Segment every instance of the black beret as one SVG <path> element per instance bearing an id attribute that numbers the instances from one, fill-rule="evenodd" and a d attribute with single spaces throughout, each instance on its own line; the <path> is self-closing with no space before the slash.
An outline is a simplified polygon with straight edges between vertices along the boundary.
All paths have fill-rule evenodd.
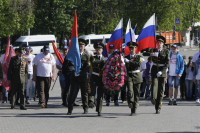
<path id="1" fill-rule="evenodd" d="M 86 47 L 87 43 L 86 40 L 82 39 L 78 39 L 79 45 L 85 45 Z"/>
<path id="2" fill-rule="evenodd" d="M 128 42 L 127 45 L 129 47 L 138 47 L 138 44 L 135 42 Z"/>
<path id="3" fill-rule="evenodd" d="M 156 38 L 156 40 L 160 41 L 164 43 L 166 43 L 166 41 L 165 37 L 161 36 L 162 35 L 157 35 Z"/>
<path id="4" fill-rule="evenodd" d="M 101 42 L 97 42 L 95 43 L 94 44 L 94 49 L 98 48 L 102 48 L 103 49 L 104 48 L 104 44 Z"/>

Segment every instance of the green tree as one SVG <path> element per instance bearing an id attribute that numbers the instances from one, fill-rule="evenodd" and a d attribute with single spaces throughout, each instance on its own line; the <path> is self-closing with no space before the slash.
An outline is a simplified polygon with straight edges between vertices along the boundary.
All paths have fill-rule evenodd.
<path id="1" fill-rule="evenodd" d="M 38 0 L 34 0 L 34 5 L 35 23 L 34 28 L 31 30 L 33 30 L 33 34 L 54 34 L 58 37 L 60 38 L 61 37 L 64 35 L 71 35 L 71 30 L 73 18 L 73 15 L 74 11 L 72 10 L 74 6 L 73 1 L 57 0 L 48 0 L 44 1 Z"/>
<path id="2" fill-rule="evenodd" d="M 29 2 L 25 0 L 0 0 L 0 30 L 0 37 L 6 37 L 15 35 L 19 33 L 23 34 L 24 33 L 26 32 L 29 27 L 33 27 L 34 17 L 34 16 L 32 13 L 31 3 L 27 3 Z"/>

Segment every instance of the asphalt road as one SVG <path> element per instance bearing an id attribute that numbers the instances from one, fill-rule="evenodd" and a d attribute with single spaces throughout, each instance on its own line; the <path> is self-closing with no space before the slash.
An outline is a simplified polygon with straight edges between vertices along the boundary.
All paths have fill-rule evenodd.
<path id="1" fill-rule="evenodd" d="M 163 100 L 163 106 L 160 114 L 155 114 L 155 110 L 153 106 L 150 101 L 141 98 L 139 102 L 140 106 L 138 108 L 136 116 L 129 116 L 130 110 L 126 104 L 128 103 L 122 104 L 120 99 L 120 106 L 116 107 L 112 102 L 110 107 L 105 106 L 105 101 L 104 103 L 101 117 L 97 117 L 97 114 L 94 109 L 89 109 L 89 114 L 82 114 L 83 110 L 81 106 L 75 107 L 71 116 L 66 116 L 67 108 L 61 105 L 60 90 L 59 82 L 57 81 L 54 88 L 50 93 L 50 98 L 48 108 L 42 109 L 38 104 L 38 100 L 34 101 L 32 100 L 30 105 L 27 105 L 28 110 L 25 111 L 21 110 L 17 107 L 11 111 L 9 103 L 4 104 L 0 103 L 0 133 L 66 133 L 156 133 L 154 132 L 163 133 L 167 132 L 176 133 L 181 133 L 200 132 L 200 104 L 196 104 L 195 101 L 182 101 L 178 99 L 178 106 L 167 106 L 168 100 L 166 99 Z M 192 55 L 199 49 L 193 49 L 181 48 L 180 51 L 181 54 L 187 56 Z M 80 96 L 80 92 L 77 101 L 78 104 L 81 105 Z"/>

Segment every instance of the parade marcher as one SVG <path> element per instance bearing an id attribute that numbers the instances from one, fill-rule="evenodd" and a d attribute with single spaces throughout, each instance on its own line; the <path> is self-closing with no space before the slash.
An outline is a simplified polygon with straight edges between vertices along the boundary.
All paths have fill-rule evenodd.
<path id="1" fill-rule="evenodd" d="M 88 112 L 88 76 L 90 65 L 90 57 L 86 51 L 85 52 L 85 47 L 87 44 L 87 42 L 85 40 L 81 39 L 79 39 L 79 47 L 81 59 L 81 65 L 80 74 L 77 75 L 76 72 L 71 78 L 71 87 L 69 96 L 68 101 L 68 111 L 67 115 L 71 115 L 72 113 L 74 103 L 76 98 L 77 88 L 80 87 L 81 91 L 81 96 L 83 105 L 84 113 L 85 114 L 89 113 Z"/>
<path id="2" fill-rule="evenodd" d="M 155 106 L 156 114 L 159 114 L 161 109 L 162 104 L 163 94 L 164 87 L 166 75 L 166 71 L 169 65 L 169 51 L 167 49 L 163 48 L 163 44 L 164 45 L 166 41 L 164 37 L 162 36 L 156 36 L 156 42 L 157 48 L 155 48 L 153 49 L 153 53 L 151 53 L 151 56 L 153 64 L 151 70 L 151 83 L 152 81 L 151 90 L 151 101 Z"/>
<path id="3" fill-rule="evenodd" d="M 29 100 L 35 96 L 35 89 L 34 91 L 35 86 L 35 82 L 33 80 L 32 82 L 33 74 L 33 63 L 32 63 L 35 57 L 35 55 L 31 54 L 31 47 L 26 47 L 25 51 L 26 51 L 24 55 L 27 59 L 28 61 L 28 80 L 26 84 L 25 84 L 26 100 L 26 104 L 30 104 Z"/>
<path id="4" fill-rule="evenodd" d="M 105 62 L 114 51 L 115 46 L 112 44 L 109 45 L 109 50 L 108 57 L 104 58 L 104 60 Z M 106 106 L 110 106 L 110 103 L 111 95 L 105 92 Z M 118 100 L 119 92 L 118 92 L 114 94 L 113 95 L 114 101 L 114 105 L 117 106 L 119 106 Z"/>
<path id="5" fill-rule="evenodd" d="M 39 96 L 39 102 L 41 106 L 41 108 L 47 108 L 47 105 L 49 97 L 49 91 L 51 84 L 51 80 L 54 81 L 55 79 L 55 64 L 56 62 L 54 57 L 51 53 L 50 55 L 49 45 L 45 45 L 43 48 L 43 52 L 37 55 L 36 56 L 33 61 L 34 66 L 33 69 L 33 80 L 36 81 L 37 89 Z"/>
<path id="6" fill-rule="evenodd" d="M 22 110 L 26 110 L 25 105 L 25 98 L 24 94 L 25 82 L 27 82 L 28 77 L 28 62 L 27 60 L 23 55 L 24 50 L 21 48 L 18 49 L 18 54 L 16 56 L 12 57 L 11 58 L 10 63 L 8 68 L 7 79 L 10 82 L 11 86 L 11 109 L 14 109 L 15 103 L 17 96 L 17 94 L 19 94 L 20 100 L 20 109 Z"/>
<path id="7" fill-rule="evenodd" d="M 182 76 L 184 69 L 184 62 L 183 58 L 179 53 L 177 50 L 177 45 L 172 45 L 171 47 L 172 51 L 170 51 L 170 61 L 168 75 L 169 91 L 169 99 L 170 97 L 168 105 L 177 105 L 176 101 L 178 93 L 178 89 L 180 82 L 180 77 Z M 174 96 L 173 94 L 173 85 L 175 89 L 174 92 Z M 172 97 L 173 95 L 174 97 L 174 99 L 172 99 Z M 174 80 L 174 85 L 173 83 Z"/>
<path id="8" fill-rule="evenodd" d="M 101 113 L 103 101 L 103 95 L 104 91 L 103 89 L 102 74 L 100 74 L 102 68 L 104 64 L 104 56 L 103 58 L 102 53 L 104 46 L 104 44 L 100 42 L 98 42 L 94 44 L 94 47 L 96 51 L 96 55 L 91 57 L 90 58 L 91 63 L 92 67 L 92 74 L 90 80 L 91 93 L 89 95 L 89 107 L 93 108 L 95 105 L 96 102 L 96 112 L 98 112 L 98 116 L 101 116 Z M 96 87 L 97 89 L 97 99 L 95 103 L 95 101 Z"/>
<path id="9" fill-rule="evenodd" d="M 69 91 L 70 83 L 70 77 L 68 76 L 65 77 L 62 72 L 62 65 L 63 65 L 57 58 L 56 63 L 56 67 L 58 70 L 59 79 L 61 88 L 62 106 L 63 104 L 63 106 L 67 106 L 67 96 Z M 65 44 L 65 47 L 64 45 L 62 49 L 62 53 L 61 55 L 63 59 L 64 59 L 67 54 L 68 50 L 68 48 Z"/>
<path id="10" fill-rule="evenodd" d="M 128 91 L 127 93 L 128 105 L 131 110 L 131 115 L 134 115 L 138 106 L 139 96 L 139 92 L 142 81 L 142 78 L 141 73 L 139 69 L 143 60 L 141 56 L 135 53 L 136 49 L 136 48 L 138 45 L 137 43 L 133 42 L 128 42 L 127 45 L 129 48 L 130 54 L 126 56 L 125 57 L 125 61 L 127 70 L 128 80 Z"/>

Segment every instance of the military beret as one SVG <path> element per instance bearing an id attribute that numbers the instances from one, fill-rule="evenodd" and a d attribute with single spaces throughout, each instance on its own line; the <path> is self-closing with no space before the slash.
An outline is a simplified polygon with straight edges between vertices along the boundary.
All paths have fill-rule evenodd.
<path id="1" fill-rule="evenodd" d="M 138 44 L 135 42 L 129 42 L 128 41 L 127 46 L 131 48 L 136 47 L 138 47 Z"/>
<path id="2" fill-rule="evenodd" d="M 86 40 L 82 39 L 78 39 L 79 45 L 85 45 L 86 47 L 87 43 Z"/>
<path id="3" fill-rule="evenodd" d="M 95 43 L 94 44 L 94 49 L 98 48 L 102 48 L 103 49 L 104 48 L 104 44 L 101 42 L 97 42 Z"/>
<path id="4" fill-rule="evenodd" d="M 156 38 L 157 41 L 162 41 L 160 42 L 166 43 L 166 41 L 165 37 L 161 36 L 162 35 L 157 35 Z"/>

